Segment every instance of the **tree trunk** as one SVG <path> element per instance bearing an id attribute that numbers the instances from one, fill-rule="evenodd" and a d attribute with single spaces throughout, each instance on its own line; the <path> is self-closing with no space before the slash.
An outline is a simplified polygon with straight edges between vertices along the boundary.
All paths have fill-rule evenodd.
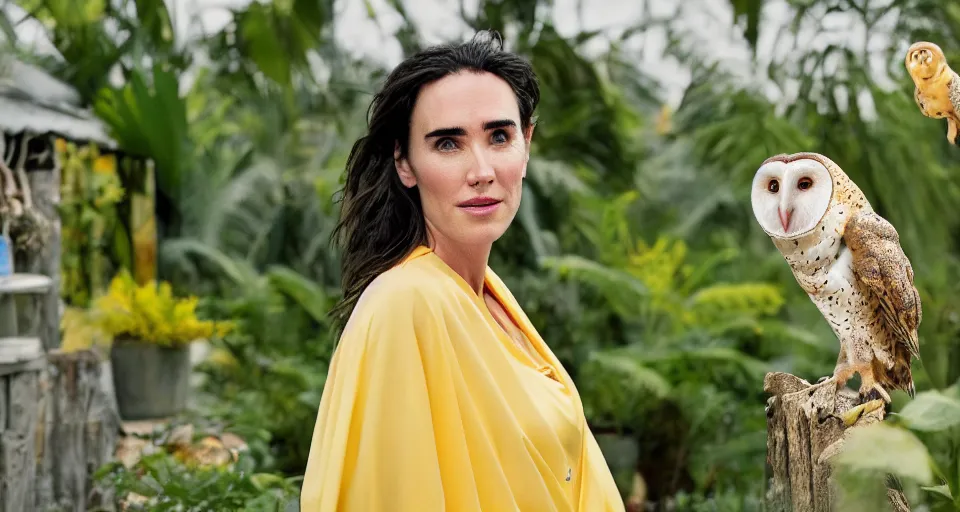
<path id="1" fill-rule="evenodd" d="M 831 469 L 827 459 L 841 450 L 843 435 L 850 429 L 882 421 L 885 413 L 883 406 L 863 414 L 849 428 L 838 417 L 857 406 L 858 396 L 853 390 L 845 389 L 835 392 L 835 386 L 830 383 L 819 387 L 788 373 L 770 372 L 764 378 L 764 391 L 771 395 L 766 406 L 767 426 L 767 460 L 770 479 L 766 498 L 769 510 L 773 512 L 831 512 L 835 510 L 836 492 L 831 479 Z M 901 491 L 889 489 L 888 496 L 892 512 L 909 512 L 910 509 Z"/>
<path id="2" fill-rule="evenodd" d="M 51 498 L 66 510 L 85 511 L 94 506 L 112 508 L 113 496 L 106 495 L 93 484 L 92 476 L 100 467 L 113 459 L 121 423 L 101 386 L 101 360 L 92 350 L 68 353 L 52 352 L 48 355 L 49 373 L 48 393 L 45 398 L 48 416 L 38 431 L 38 444 L 44 447 L 37 470 L 39 483 L 44 485 L 44 496 L 38 493 L 38 510 L 43 510 L 43 500 Z"/>

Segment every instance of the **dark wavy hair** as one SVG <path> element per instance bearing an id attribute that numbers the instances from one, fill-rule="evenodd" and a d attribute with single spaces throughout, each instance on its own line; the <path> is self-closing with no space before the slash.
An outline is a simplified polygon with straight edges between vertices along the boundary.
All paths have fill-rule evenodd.
<path id="1" fill-rule="evenodd" d="M 501 35 L 495 31 L 481 31 L 465 43 L 432 46 L 402 61 L 387 77 L 381 89 L 374 97 L 368 111 L 368 132 L 353 145 L 346 166 L 346 181 L 342 190 L 340 220 L 333 233 L 333 239 L 340 248 L 343 298 L 331 311 L 336 331 L 342 329 L 362 293 L 375 278 L 398 263 L 414 249 L 427 241 L 426 226 L 417 187 L 407 188 L 401 183 L 395 167 L 394 151 L 398 142 L 402 158 L 407 156 L 411 116 L 421 88 L 446 76 L 463 71 L 492 73 L 510 85 L 517 99 L 522 130 L 529 128 L 540 97 L 539 85 L 532 67 L 525 59 L 504 49 Z"/>

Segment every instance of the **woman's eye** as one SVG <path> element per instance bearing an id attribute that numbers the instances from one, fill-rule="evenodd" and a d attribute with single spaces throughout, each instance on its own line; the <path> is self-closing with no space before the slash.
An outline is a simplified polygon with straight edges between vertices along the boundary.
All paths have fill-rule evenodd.
<path id="1" fill-rule="evenodd" d="M 497 130 L 492 134 L 492 139 L 495 144 L 503 144 L 508 142 L 509 138 L 506 132 L 502 130 Z"/>
<path id="2" fill-rule="evenodd" d="M 451 151 L 456 149 L 456 145 L 453 140 L 449 139 L 440 139 L 436 144 L 436 148 L 441 151 Z"/>
<path id="3" fill-rule="evenodd" d="M 779 184 L 778 180 L 774 179 L 769 182 L 767 188 L 769 192 L 773 193 L 777 193 L 779 190 Z"/>
<path id="4" fill-rule="evenodd" d="M 807 177 L 803 177 L 805 178 L 801 178 L 798 182 L 798 188 L 801 190 L 806 190 L 812 187 L 813 183 L 813 180 Z"/>

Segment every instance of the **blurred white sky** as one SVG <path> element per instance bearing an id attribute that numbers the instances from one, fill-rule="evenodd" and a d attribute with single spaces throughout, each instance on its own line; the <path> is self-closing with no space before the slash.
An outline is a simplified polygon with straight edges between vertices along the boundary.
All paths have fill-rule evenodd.
<path id="1" fill-rule="evenodd" d="M 347 48 L 380 61 L 389 66 L 396 65 L 402 57 L 401 47 L 391 36 L 403 21 L 389 6 L 387 0 L 368 0 L 377 14 L 377 20 L 369 19 L 364 0 L 342 0 L 337 2 L 338 29 L 337 38 Z M 745 46 L 734 42 L 731 10 L 725 1 L 709 0 L 651 0 L 653 16 L 664 16 L 676 11 L 679 4 L 699 4 L 691 8 L 683 8 L 681 14 L 685 25 L 716 31 L 716 36 L 709 38 L 711 53 L 717 58 L 745 63 L 748 57 Z M 561 34 L 572 35 L 579 31 L 601 29 L 624 30 L 642 18 L 642 2 L 635 0 L 592 0 L 592 9 L 581 9 L 580 0 L 554 0 L 554 23 Z M 428 44 L 467 37 L 469 33 L 458 12 L 462 5 L 469 13 L 475 13 L 479 2 L 475 0 L 402 0 L 408 13 L 417 24 Z M 643 47 L 643 61 L 637 64 L 670 86 L 670 103 L 677 103 L 690 77 L 676 63 L 662 60 L 660 56 L 666 41 L 663 33 L 652 33 L 636 40 L 636 47 Z M 166 0 L 176 12 L 178 30 L 186 31 L 191 19 L 198 15 L 207 30 L 216 30 L 229 20 L 224 6 L 243 6 L 250 0 Z"/>
<path id="2" fill-rule="evenodd" d="M 678 26 L 688 29 L 712 58 L 746 78 L 764 70 L 750 69 L 748 51 L 732 21 L 732 12 L 728 1 L 710 0 L 650 0 L 652 16 L 675 16 Z M 377 13 L 377 20 L 369 19 L 364 0 L 337 0 L 338 38 L 344 47 L 392 66 L 402 58 L 400 45 L 390 36 L 400 24 L 400 18 L 388 5 L 387 0 L 368 0 Z M 642 18 L 642 2 L 638 0 L 592 0 L 590 10 L 582 9 L 580 0 L 554 0 L 554 24 L 563 35 L 570 35 L 582 30 L 604 29 L 618 31 L 631 26 Z M 462 38 L 469 34 L 458 16 L 461 3 L 470 12 L 475 12 L 478 0 L 401 0 L 429 43 Z M 668 103 L 676 104 L 690 76 L 672 60 L 660 58 L 666 41 L 663 32 L 649 31 L 645 36 L 634 38 L 632 47 L 638 50 L 638 66 L 658 79 L 668 88 Z M 869 39 L 861 22 L 834 14 L 820 26 L 805 28 L 797 45 L 806 49 L 838 43 L 856 50 L 885 44 L 884 34 L 871 33 Z M 199 22 L 208 31 L 219 30 L 229 19 L 228 8 L 245 6 L 251 0 L 166 0 L 174 15 L 178 37 L 183 35 Z M 764 30 L 761 26 L 759 52 L 762 61 L 794 51 L 795 46 L 777 43 L 777 30 Z M 791 15 L 784 0 L 776 0 L 765 4 L 763 18 L 767 26 L 783 27 Z M 17 28 L 22 41 L 33 41 L 41 51 L 49 47 L 37 26 L 25 23 Z M 874 65 L 882 67 L 884 63 L 878 61 Z M 776 94 L 775 89 L 770 89 L 771 96 Z"/>

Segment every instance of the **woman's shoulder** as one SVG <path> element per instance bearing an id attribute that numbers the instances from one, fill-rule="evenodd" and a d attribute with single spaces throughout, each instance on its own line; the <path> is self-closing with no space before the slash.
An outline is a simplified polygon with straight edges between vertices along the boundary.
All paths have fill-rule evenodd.
<path id="1" fill-rule="evenodd" d="M 358 300 L 355 310 L 355 314 L 369 317 L 387 314 L 411 314 L 425 306 L 429 306 L 431 310 L 451 303 L 462 291 L 450 277 L 436 267 L 429 257 L 419 257 L 404 261 L 376 277 L 367 287 Z"/>
<path id="2" fill-rule="evenodd" d="M 443 341 L 430 336 L 423 337 L 419 334 L 437 331 L 453 311 L 464 311 L 457 306 L 465 295 L 451 278 L 422 257 L 411 260 L 406 260 L 376 277 L 362 293 L 348 319 L 338 343 L 340 349 L 363 354 L 371 349 L 380 354 L 384 351 L 395 353 L 413 349 L 424 350 L 423 344 Z M 390 343 L 380 343 L 387 338 Z"/>

